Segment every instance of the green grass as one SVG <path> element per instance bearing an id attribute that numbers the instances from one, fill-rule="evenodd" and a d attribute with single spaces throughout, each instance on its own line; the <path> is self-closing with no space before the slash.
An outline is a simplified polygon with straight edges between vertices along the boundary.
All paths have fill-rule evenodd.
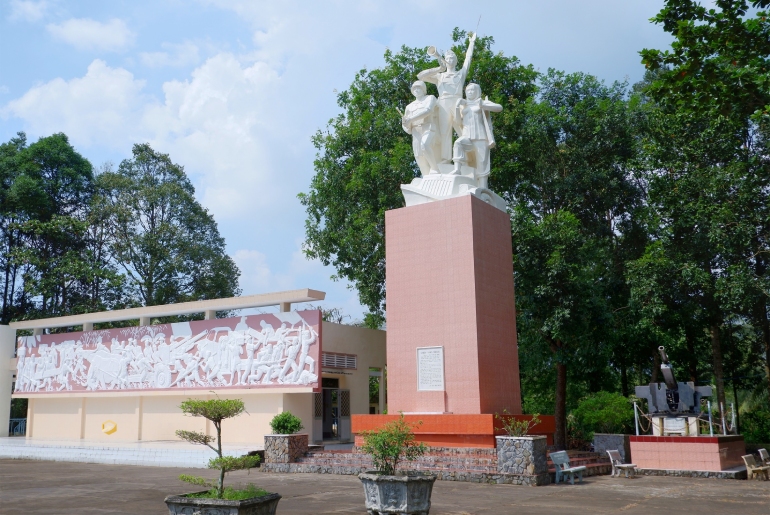
<path id="1" fill-rule="evenodd" d="M 256 497 L 261 497 L 270 493 L 252 484 L 249 484 L 242 488 L 225 487 L 222 499 L 229 500 L 244 500 Z M 217 489 L 215 488 L 204 492 L 192 494 L 188 494 L 187 497 L 196 498 L 217 498 Z"/>

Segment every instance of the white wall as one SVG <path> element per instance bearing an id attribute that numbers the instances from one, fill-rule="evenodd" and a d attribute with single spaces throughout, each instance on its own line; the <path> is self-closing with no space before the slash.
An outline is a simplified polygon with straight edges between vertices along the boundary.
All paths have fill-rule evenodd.
<path id="1" fill-rule="evenodd" d="M 14 357 L 15 345 L 15 331 L 8 326 L 0 325 L 0 437 L 8 436 L 7 433 L 9 426 L 10 408 L 12 389 L 13 375 L 15 371 L 15 361 Z"/>
<path id="2" fill-rule="evenodd" d="M 351 390 L 351 414 L 369 414 L 369 367 L 384 369 L 386 365 L 386 332 L 366 328 L 323 322 L 322 329 L 322 351 L 357 355 L 357 370 L 323 368 L 323 377 L 332 377 L 340 379 L 340 388 Z"/>

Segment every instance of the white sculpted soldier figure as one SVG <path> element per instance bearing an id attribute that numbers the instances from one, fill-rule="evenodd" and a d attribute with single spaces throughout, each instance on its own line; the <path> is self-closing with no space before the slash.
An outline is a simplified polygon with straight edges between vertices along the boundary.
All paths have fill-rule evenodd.
<path id="1" fill-rule="evenodd" d="M 411 86 L 411 91 L 415 98 L 406 108 L 402 120 L 402 129 L 413 136 L 413 150 L 416 161 L 422 174 L 438 173 L 438 158 L 436 146 L 436 134 L 437 130 L 436 113 L 437 100 L 435 96 L 427 94 L 427 87 L 423 81 L 418 80 Z"/>
<path id="2" fill-rule="evenodd" d="M 490 112 L 499 112 L 503 109 L 501 105 L 490 101 L 481 99 L 481 90 L 479 85 L 472 83 L 466 87 L 466 99 L 461 99 L 456 102 L 457 116 L 462 122 L 462 134 L 454 143 L 453 159 L 455 164 L 453 174 L 460 174 L 462 164 L 468 166 L 473 158 L 474 177 L 479 188 L 488 188 L 488 178 L 490 171 L 490 151 L 495 145 L 491 121 Z"/>
<path id="3" fill-rule="evenodd" d="M 458 63 L 457 56 L 450 50 L 444 53 L 443 59 L 436 51 L 434 46 L 429 49 L 429 54 L 437 58 L 439 62 L 439 67 L 422 71 L 418 75 L 419 80 L 436 84 L 439 94 L 438 107 L 440 150 L 440 162 L 449 163 L 452 156 L 452 136 L 453 128 L 459 135 L 462 129 L 460 124 L 460 120 L 455 117 L 456 102 L 461 99 L 463 89 L 471 62 L 476 38 L 476 34 L 471 34 L 463 66 L 460 70 L 455 70 Z"/>

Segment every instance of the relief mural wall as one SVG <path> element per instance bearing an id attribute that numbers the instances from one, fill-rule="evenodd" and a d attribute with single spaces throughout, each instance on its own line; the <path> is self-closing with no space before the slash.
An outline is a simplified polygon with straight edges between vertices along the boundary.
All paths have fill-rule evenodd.
<path id="1" fill-rule="evenodd" d="M 257 315 L 201 321 L 22 337 L 18 338 L 16 392 L 54 392 L 193 388 L 247 388 L 301 386 L 319 387 L 318 373 L 321 351 L 320 310 Z"/>

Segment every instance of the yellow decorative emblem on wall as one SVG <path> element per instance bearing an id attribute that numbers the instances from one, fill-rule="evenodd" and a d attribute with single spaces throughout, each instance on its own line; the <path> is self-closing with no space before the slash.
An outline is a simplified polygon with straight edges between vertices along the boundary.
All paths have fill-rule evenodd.
<path id="1" fill-rule="evenodd" d="M 109 435 L 115 433 L 117 430 L 117 425 L 114 421 L 109 420 L 102 423 L 102 430 L 104 433 Z"/>

